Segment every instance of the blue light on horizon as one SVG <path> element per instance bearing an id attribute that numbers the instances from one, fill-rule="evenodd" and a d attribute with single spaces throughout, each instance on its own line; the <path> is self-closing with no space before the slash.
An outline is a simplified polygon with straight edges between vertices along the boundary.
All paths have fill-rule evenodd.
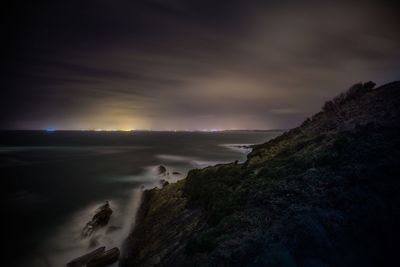
<path id="1" fill-rule="evenodd" d="M 47 127 L 46 132 L 55 132 L 56 131 L 55 128 L 48 128 Z"/>

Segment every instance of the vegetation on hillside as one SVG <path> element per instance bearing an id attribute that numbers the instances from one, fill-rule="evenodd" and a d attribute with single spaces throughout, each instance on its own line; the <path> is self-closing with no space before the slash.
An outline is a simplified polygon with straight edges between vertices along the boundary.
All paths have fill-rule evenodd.
<path id="1" fill-rule="evenodd" d="M 270 141 L 255 147 L 244 164 L 223 164 L 190 171 L 186 180 L 147 192 L 140 213 L 137 226 L 126 243 L 123 266 L 376 266 L 387 264 L 396 258 L 395 245 L 399 239 L 400 213 L 400 166 L 400 82 L 391 83 L 374 89 L 374 83 L 356 84 L 346 92 L 325 104 L 321 112 L 306 120 L 300 127 L 293 129 Z"/>

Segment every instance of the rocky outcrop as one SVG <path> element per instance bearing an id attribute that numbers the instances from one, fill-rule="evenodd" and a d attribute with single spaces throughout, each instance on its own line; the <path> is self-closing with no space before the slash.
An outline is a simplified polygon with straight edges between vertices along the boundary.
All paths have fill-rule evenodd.
<path id="1" fill-rule="evenodd" d="M 348 91 L 326 104 L 321 112 L 306 120 L 300 127 L 293 129 L 270 141 L 254 147 L 246 162 L 225 164 L 190 171 L 186 179 L 167 185 L 163 188 L 146 191 L 137 219 L 137 225 L 126 242 L 121 266 L 326 266 L 388 266 L 397 261 L 397 243 L 400 237 L 400 168 L 398 161 L 400 154 L 400 82 L 394 82 L 375 89 L 373 83 L 357 84 Z"/>
<path id="2" fill-rule="evenodd" d="M 67 264 L 67 267 L 105 267 L 116 262 L 119 258 L 120 254 L 120 250 L 117 248 L 113 248 L 109 250 L 106 251 L 104 246 L 94 250 L 80 257 L 73 260 Z"/>
<path id="3" fill-rule="evenodd" d="M 159 166 L 158 167 L 158 174 L 161 175 L 166 175 L 167 174 L 167 170 L 165 166 L 161 165 Z"/>
<path id="4" fill-rule="evenodd" d="M 114 263 L 119 260 L 120 254 L 120 250 L 116 247 L 106 251 L 100 255 L 91 259 L 87 264 L 86 267 L 105 267 L 110 265 Z"/>
<path id="5" fill-rule="evenodd" d="M 103 246 L 90 252 L 71 261 L 66 265 L 69 267 L 104 267 L 118 261 L 120 254 L 120 250 L 116 247 L 106 251 L 106 247 Z M 89 244 L 89 248 L 93 248 L 99 246 L 100 244 L 99 240 L 102 236 L 98 234 L 96 236 L 94 233 L 101 228 L 105 227 L 108 223 L 113 212 L 108 201 L 104 205 L 100 206 L 96 211 L 92 219 L 86 224 L 81 233 L 81 238 L 86 238 L 90 237 Z M 106 231 L 106 233 L 114 231 L 119 230 L 119 227 L 113 226 L 109 226 Z"/>
<path id="6" fill-rule="evenodd" d="M 179 263 L 180 259 L 179 255 L 184 253 L 186 243 L 192 236 L 197 231 L 204 227 L 204 218 L 200 209 L 187 209 L 187 200 L 182 191 L 185 181 L 181 180 L 176 183 L 167 185 L 161 189 L 156 188 L 144 192 L 142 204 L 136 217 L 138 224 L 130 237 L 129 237 L 124 246 L 125 253 L 120 261 L 122 266 L 126 265 L 133 266 L 155 266 L 169 262 L 172 266 Z"/>
<path id="7" fill-rule="evenodd" d="M 99 229 L 107 225 L 109 221 L 113 211 L 110 207 L 108 200 L 105 204 L 98 208 L 95 214 L 91 220 L 87 223 L 83 229 L 81 234 L 82 238 L 90 237 L 91 235 Z"/>
<path id="8" fill-rule="evenodd" d="M 166 180 L 164 179 L 161 179 L 160 182 L 162 187 L 164 187 L 170 183 Z"/>
<path id="9" fill-rule="evenodd" d="M 68 263 L 67 262 L 67 267 L 77 267 L 86 266 L 87 263 L 93 259 L 101 255 L 105 252 L 105 247 L 100 247 L 88 253 L 73 260 Z"/>

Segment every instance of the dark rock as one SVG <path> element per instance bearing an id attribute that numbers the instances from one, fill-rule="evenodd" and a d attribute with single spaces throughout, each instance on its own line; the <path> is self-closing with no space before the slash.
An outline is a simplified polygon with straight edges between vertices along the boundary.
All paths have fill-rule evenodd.
<path id="1" fill-rule="evenodd" d="M 375 86 L 377 84 L 371 81 L 368 82 L 364 83 L 363 87 L 368 90 L 373 89 Z"/>
<path id="2" fill-rule="evenodd" d="M 171 173 L 174 175 L 182 175 L 182 173 L 175 171 Z"/>
<path id="3" fill-rule="evenodd" d="M 163 187 L 167 186 L 169 183 L 167 180 L 163 179 L 161 179 L 160 182 L 162 186 Z"/>
<path id="4" fill-rule="evenodd" d="M 105 247 L 100 247 L 100 248 L 93 250 L 93 251 L 88 253 L 73 260 L 68 263 L 67 262 L 67 267 L 79 267 L 86 266 L 87 263 L 91 260 L 101 255 L 105 252 Z"/>
<path id="5" fill-rule="evenodd" d="M 91 236 L 94 232 L 103 227 L 107 225 L 113 212 L 109 205 L 109 204 L 108 200 L 106 203 L 97 209 L 96 213 L 93 217 L 91 221 L 89 221 L 83 229 L 81 235 L 84 238 Z"/>
<path id="6" fill-rule="evenodd" d="M 167 170 L 165 166 L 161 165 L 158 167 L 158 174 L 161 175 L 166 175 Z"/>
<path id="7" fill-rule="evenodd" d="M 120 254 L 120 250 L 116 247 L 115 247 L 95 257 L 90 259 L 87 263 L 86 267 L 105 267 L 114 263 L 119 260 Z"/>
<path id="8" fill-rule="evenodd" d="M 120 262 L 120 266 L 179 266 L 172 264 L 168 264 L 168 259 L 174 258 L 178 255 L 177 252 L 183 253 L 185 249 L 185 245 L 195 230 L 202 229 L 201 210 L 186 210 L 187 199 L 182 194 L 181 190 L 185 180 L 181 180 L 176 183 L 172 183 L 162 189 L 154 189 L 144 191 L 142 203 L 136 217 L 137 223 L 132 234 L 128 238 L 124 245 L 122 256 Z M 150 216 L 154 211 L 156 216 Z"/>

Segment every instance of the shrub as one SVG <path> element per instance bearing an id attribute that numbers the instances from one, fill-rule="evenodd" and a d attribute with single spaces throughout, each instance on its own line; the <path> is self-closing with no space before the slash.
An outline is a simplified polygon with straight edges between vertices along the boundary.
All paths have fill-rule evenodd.
<path id="1" fill-rule="evenodd" d="M 324 104 L 323 109 L 323 111 L 328 112 L 333 112 L 331 111 L 337 112 L 344 103 L 352 100 L 367 92 L 371 91 L 375 86 L 375 83 L 371 81 L 368 82 L 363 84 L 364 83 L 359 83 L 355 84 L 348 89 L 347 91 L 342 93 L 335 97 L 332 101 L 328 101 Z"/>

